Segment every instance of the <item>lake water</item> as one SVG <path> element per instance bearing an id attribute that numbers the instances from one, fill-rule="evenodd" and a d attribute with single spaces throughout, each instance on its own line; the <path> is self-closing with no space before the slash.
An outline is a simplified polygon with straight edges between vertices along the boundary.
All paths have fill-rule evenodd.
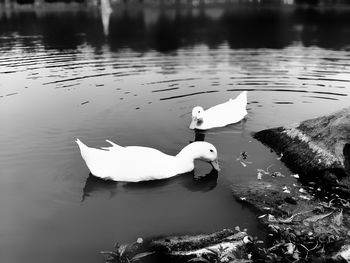
<path id="1" fill-rule="evenodd" d="M 350 85 L 350 11 L 346 9 L 313 9 L 282 6 L 237 5 L 233 6 L 184 9 L 169 8 L 115 8 L 109 19 L 104 17 L 104 28 L 99 10 L 75 10 L 67 12 L 32 11 L 22 12 L 0 12 L 0 210 L 0 262 L 16 262 L 85 263 L 102 262 L 99 251 L 111 248 L 115 242 L 133 241 L 138 237 L 208 232 L 239 226 L 248 228 L 250 234 L 263 236 L 253 212 L 235 201 L 230 189 L 230 185 L 257 180 L 257 169 L 274 165 L 270 169 L 289 175 L 289 170 L 264 146 L 252 138 L 252 133 L 266 128 L 288 124 L 333 112 L 349 105 Z M 104 139 L 109 139 L 121 145 L 140 145 L 153 147 L 174 155 L 197 136 L 188 128 L 192 107 L 198 105 L 207 108 L 236 96 L 243 90 L 248 90 L 248 117 L 240 123 L 196 135 L 216 145 L 222 170 L 217 177 L 211 176 L 205 180 L 195 181 L 192 174 L 181 175 L 170 180 L 136 184 L 102 182 L 90 176 L 74 141 L 77 137 L 90 146 L 108 146 Z M 196 161 L 196 176 L 210 173 L 210 164 Z M 245 168 L 238 160 L 242 151 L 248 152 L 248 163 Z"/>

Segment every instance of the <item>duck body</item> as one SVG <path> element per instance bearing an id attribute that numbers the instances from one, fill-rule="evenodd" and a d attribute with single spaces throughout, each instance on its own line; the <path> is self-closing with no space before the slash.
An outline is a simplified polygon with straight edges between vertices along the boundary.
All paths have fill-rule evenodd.
<path id="1" fill-rule="evenodd" d="M 199 106 L 194 107 L 192 111 L 192 120 L 189 128 L 194 129 L 205 130 L 218 127 L 223 127 L 230 124 L 236 123 L 242 120 L 247 114 L 247 109 L 246 111 L 247 103 L 247 91 L 242 91 L 235 99 L 231 99 L 226 102 L 212 107 L 206 110 Z"/>
<path id="2" fill-rule="evenodd" d="M 128 182 L 136 182 L 154 180 L 165 179 L 194 170 L 194 159 L 203 159 L 212 162 L 213 166 L 217 165 L 217 151 L 213 145 L 205 142 L 191 144 L 187 146 L 175 156 L 168 155 L 156 149 L 140 146 L 130 146 L 124 147 L 107 140 L 112 146 L 99 149 L 93 148 L 87 146 L 78 139 L 76 141 L 80 149 L 81 155 L 90 171 L 94 176 L 108 180 Z"/>

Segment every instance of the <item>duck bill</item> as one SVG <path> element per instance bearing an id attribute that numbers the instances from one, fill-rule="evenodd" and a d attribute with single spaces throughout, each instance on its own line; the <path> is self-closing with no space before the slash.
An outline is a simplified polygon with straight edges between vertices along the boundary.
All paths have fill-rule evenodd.
<path id="1" fill-rule="evenodd" d="M 218 160 L 216 159 L 213 161 L 211 161 L 211 164 L 215 170 L 220 171 L 221 170 L 219 166 Z"/>
<path id="2" fill-rule="evenodd" d="M 189 127 L 190 129 L 194 129 L 198 126 L 196 125 L 197 123 L 197 119 L 196 118 L 192 118 L 192 120 Z"/>

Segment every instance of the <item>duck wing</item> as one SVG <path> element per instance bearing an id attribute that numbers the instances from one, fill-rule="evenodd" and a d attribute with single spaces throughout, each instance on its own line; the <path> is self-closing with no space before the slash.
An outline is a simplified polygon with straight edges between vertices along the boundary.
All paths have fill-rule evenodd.
<path id="1" fill-rule="evenodd" d="M 149 147 L 135 146 L 122 147 L 110 141 L 107 141 L 113 146 L 100 149 L 92 148 L 85 145 L 79 139 L 76 141 L 79 146 L 82 157 L 90 171 L 95 176 L 104 179 L 108 179 L 116 181 L 135 182 L 151 180 L 168 178 L 177 174 L 176 158 Z"/>
<path id="2" fill-rule="evenodd" d="M 203 125 L 209 127 L 220 127 L 225 126 L 229 124 L 238 122 L 244 118 L 247 114 L 246 108 L 247 102 L 247 92 L 245 91 L 240 94 L 234 99 L 231 99 L 225 103 L 219 104 L 210 108 L 205 111 L 204 116 L 204 121 Z"/>
<path id="3" fill-rule="evenodd" d="M 105 141 L 112 145 L 113 146 L 105 147 L 101 147 L 101 149 L 111 151 L 116 151 L 120 150 L 125 149 L 125 147 L 118 145 L 113 142 L 109 140 L 107 140 Z"/>

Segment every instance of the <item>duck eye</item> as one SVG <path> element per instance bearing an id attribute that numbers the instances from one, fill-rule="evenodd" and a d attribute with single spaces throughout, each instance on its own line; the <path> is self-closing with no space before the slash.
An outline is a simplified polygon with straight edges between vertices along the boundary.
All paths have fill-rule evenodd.
<path id="1" fill-rule="evenodd" d="M 210 152 L 214 152 L 214 150 L 212 149 L 210 149 Z"/>

